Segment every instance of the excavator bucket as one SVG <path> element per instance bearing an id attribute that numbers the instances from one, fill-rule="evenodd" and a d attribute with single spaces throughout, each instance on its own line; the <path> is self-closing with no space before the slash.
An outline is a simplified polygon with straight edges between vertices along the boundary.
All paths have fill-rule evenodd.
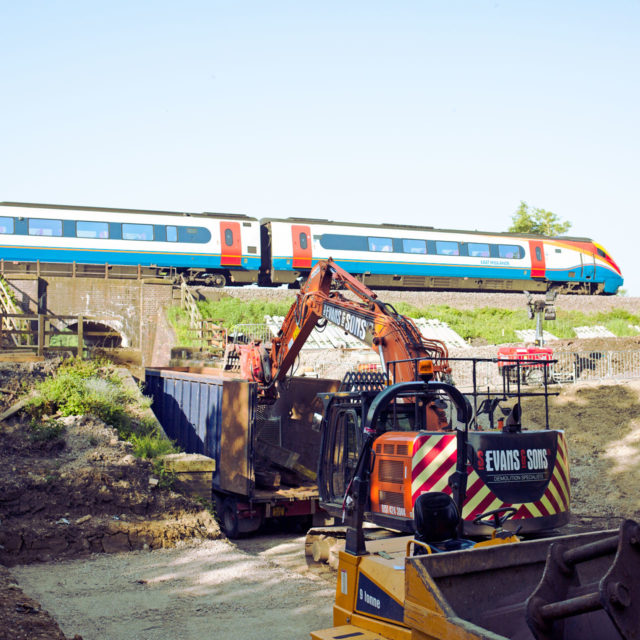
<path id="1" fill-rule="evenodd" d="M 628 519 L 618 531 L 605 531 L 537 540 L 472 550 L 410 557 L 406 559 L 404 624 L 419 634 L 410 636 L 427 639 L 510 640 L 635 640 L 640 638 L 640 525 Z"/>

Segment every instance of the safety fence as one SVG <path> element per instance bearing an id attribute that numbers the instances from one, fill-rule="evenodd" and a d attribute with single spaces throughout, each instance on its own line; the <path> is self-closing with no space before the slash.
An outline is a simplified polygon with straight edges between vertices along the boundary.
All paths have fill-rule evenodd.
<path id="1" fill-rule="evenodd" d="M 475 379 L 478 386 L 496 388 L 502 386 L 505 374 L 511 382 L 529 385 L 543 385 L 546 377 L 547 384 L 558 384 L 613 380 L 626 380 L 640 378 L 640 351 L 601 351 L 553 352 L 552 361 L 547 364 L 538 361 L 506 364 L 496 358 L 478 362 L 475 366 Z M 474 375 L 472 363 L 464 359 L 459 361 L 451 359 L 452 378 L 460 385 L 472 384 Z"/>
<path id="2" fill-rule="evenodd" d="M 234 325 L 228 332 L 228 342 L 247 343 L 254 341 L 259 341 L 265 343 L 270 342 L 273 335 L 277 334 L 277 329 L 274 331 L 272 327 L 265 323 L 257 324 L 251 324 L 247 323 Z"/>
<path id="3" fill-rule="evenodd" d="M 552 354 L 554 361 L 547 365 L 534 365 L 508 366 L 504 373 L 512 384 L 519 382 L 524 385 L 543 385 L 546 374 L 548 384 L 564 384 L 636 379 L 640 378 L 640 350 L 635 351 L 602 351 L 561 352 Z M 498 357 L 478 361 L 474 364 L 466 358 L 461 360 L 451 359 L 452 378 L 460 388 L 472 388 L 474 378 L 477 388 L 499 389 L 504 385 L 503 366 L 499 365 Z M 358 370 L 357 353 L 353 353 L 353 358 L 338 363 L 325 356 L 323 360 L 314 363 L 313 370 L 319 377 L 340 377 L 349 370 Z M 371 352 L 362 351 L 363 356 Z"/>
<path id="4" fill-rule="evenodd" d="M 566 352 L 554 353 L 553 357 L 558 361 L 553 365 L 552 374 L 553 382 L 572 382 L 594 380 L 629 379 L 640 378 L 640 351 L 585 351 L 572 353 Z"/>
<path id="5" fill-rule="evenodd" d="M 539 364 L 528 366 L 512 367 L 509 375 L 514 383 L 519 378 L 520 383 L 534 385 L 543 384 L 545 373 L 549 384 L 555 384 L 611 380 L 623 380 L 640 378 L 640 350 L 626 351 L 598 351 L 554 352 L 552 356 L 554 361 L 544 367 Z M 354 349 L 347 349 L 326 344 L 314 349 L 305 349 L 306 354 L 305 361 L 312 362 L 313 374 L 322 377 L 341 378 L 347 371 L 356 369 L 360 360 L 364 360 L 364 354 L 371 354 L 370 350 Z M 268 343 L 279 327 L 278 323 L 273 322 L 266 324 L 238 324 L 229 331 L 228 338 L 230 342 L 249 342 L 255 340 Z M 486 359 L 475 364 L 476 385 L 493 388 L 501 387 L 503 383 L 503 372 L 497 357 Z M 451 359 L 452 376 L 457 385 L 463 386 L 473 385 L 474 367 L 467 358 L 457 360 Z M 337 359 L 328 354 L 341 352 L 345 355 L 350 352 L 351 356 Z M 314 358 L 313 351 L 317 351 L 320 357 Z"/>

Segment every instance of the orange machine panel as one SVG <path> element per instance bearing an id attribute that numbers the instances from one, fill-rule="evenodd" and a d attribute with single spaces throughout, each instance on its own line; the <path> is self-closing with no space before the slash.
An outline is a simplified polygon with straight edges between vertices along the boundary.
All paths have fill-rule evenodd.
<path id="1" fill-rule="evenodd" d="M 413 505 L 411 491 L 411 468 L 414 443 L 417 434 L 390 431 L 377 438 L 374 444 L 375 455 L 373 472 L 371 476 L 371 511 L 387 515 L 409 518 L 413 517 Z"/>

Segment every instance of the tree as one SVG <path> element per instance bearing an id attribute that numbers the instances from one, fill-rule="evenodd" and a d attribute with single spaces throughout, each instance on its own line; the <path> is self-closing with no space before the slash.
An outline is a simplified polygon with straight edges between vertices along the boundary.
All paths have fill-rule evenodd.
<path id="1" fill-rule="evenodd" d="M 512 217 L 512 224 L 507 231 L 521 233 L 531 233 L 550 237 L 560 235 L 568 231 L 572 224 L 567 221 L 561 221 L 557 215 L 549 211 L 538 208 L 531 208 L 526 202 L 521 201 L 519 207 Z"/>

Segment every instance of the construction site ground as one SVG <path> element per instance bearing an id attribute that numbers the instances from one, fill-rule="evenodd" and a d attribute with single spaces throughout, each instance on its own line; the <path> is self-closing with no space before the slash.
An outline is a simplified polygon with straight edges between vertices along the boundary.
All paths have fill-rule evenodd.
<path id="1" fill-rule="evenodd" d="M 308 637 L 308 630 L 330 626 L 334 577 L 308 569 L 303 556 L 303 534 L 273 531 L 232 544 L 223 538 L 210 514 L 198 503 L 161 487 L 149 463 L 136 459 L 110 428 L 91 416 L 67 418 L 63 437 L 42 443 L 30 440 L 28 422 L 18 412 L 0 427 L 0 638 L 24 639 L 65 638 L 140 640 L 174 638 L 283 639 Z M 568 531 L 614 527 L 625 517 L 640 518 L 640 381 L 557 386 L 560 395 L 551 399 L 550 425 L 567 431 L 570 452 L 573 519 Z M 46 376 L 47 363 L 0 368 L 0 412 L 15 402 L 19 384 Z M 541 427 L 544 414 L 542 404 L 531 399 L 524 404 L 525 425 Z M 601 347 L 638 350 L 638 339 L 629 337 Z"/>

